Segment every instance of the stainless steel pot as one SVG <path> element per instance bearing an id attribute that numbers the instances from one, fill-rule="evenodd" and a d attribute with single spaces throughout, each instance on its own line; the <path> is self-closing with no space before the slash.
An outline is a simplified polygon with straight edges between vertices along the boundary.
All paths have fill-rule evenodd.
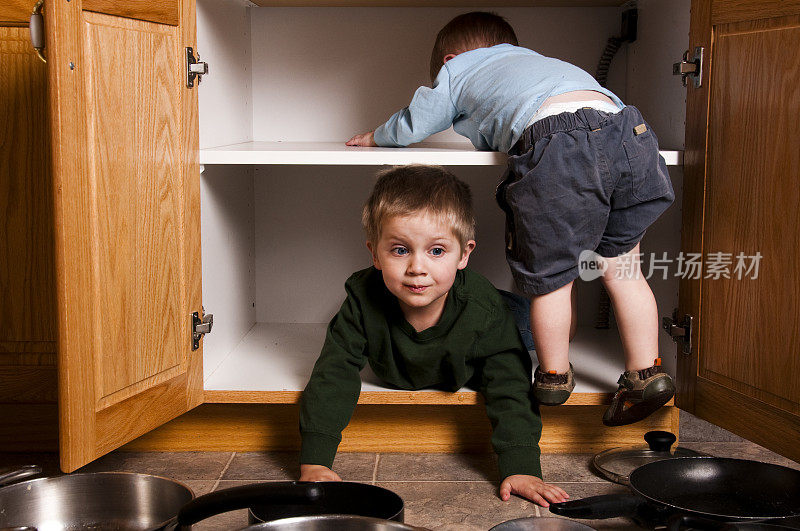
<path id="1" fill-rule="evenodd" d="M 251 525 L 240 531 L 258 531 L 262 530 L 275 531 L 428 531 L 424 528 L 416 527 L 390 520 L 352 515 L 313 515 L 287 518 Z"/>
<path id="2" fill-rule="evenodd" d="M 399 496 L 385 489 L 367 485 L 342 483 L 336 488 L 323 483 L 293 482 L 272 482 L 240 486 L 213 492 L 196 498 L 188 487 L 174 480 L 151 475 L 121 472 L 103 472 L 66 475 L 58 477 L 29 480 L 0 488 L 0 531 L 21 530 L 74 531 L 82 529 L 98 531 L 170 531 L 190 529 L 195 524 L 209 517 L 233 510 L 257 506 L 269 514 L 280 514 L 291 508 L 291 516 L 308 515 L 312 517 L 333 501 L 337 507 L 344 507 L 337 494 L 362 495 L 360 502 L 366 504 L 382 502 L 379 512 L 389 510 L 394 519 L 402 521 L 403 503 Z M 368 517 L 372 526 L 362 528 L 371 530 L 414 529 L 407 527 L 391 527 L 395 522 Z M 345 529 L 362 529 L 353 527 L 365 523 L 359 515 L 342 515 L 349 523 Z M 36 472 L 30 468 L 7 475 L 16 479 Z M 341 529 L 324 523 L 324 519 L 317 520 L 320 529 Z M 363 511 L 375 511 L 376 507 L 365 507 Z M 384 527 L 374 527 L 384 521 Z"/>
<path id="3" fill-rule="evenodd" d="M 593 528 L 578 522 L 561 518 L 543 517 L 525 517 L 507 521 L 493 527 L 488 531 L 593 531 Z"/>
<path id="4" fill-rule="evenodd" d="M 257 504 L 266 505 L 271 504 L 301 507 L 305 504 L 312 504 L 321 497 L 321 491 L 315 484 L 292 482 L 276 482 L 248 485 L 217 491 L 195 498 L 191 489 L 177 481 L 152 475 L 121 472 L 102 472 L 66 475 L 57 477 L 29 480 L 0 488 L 0 531 L 22 530 L 73 531 L 83 529 L 95 531 L 170 531 L 189 529 L 195 524 L 211 516 Z M 39 471 L 32 466 L 0 477 L 8 481 L 28 476 Z"/>
<path id="5" fill-rule="evenodd" d="M 24 527 L 45 530 L 78 529 L 134 531 L 149 531 L 162 529 L 172 521 L 180 509 L 195 497 L 192 490 L 182 483 L 166 478 L 151 475 L 120 472 L 85 473 L 29 480 L 0 488 L 0 528 Z"/>

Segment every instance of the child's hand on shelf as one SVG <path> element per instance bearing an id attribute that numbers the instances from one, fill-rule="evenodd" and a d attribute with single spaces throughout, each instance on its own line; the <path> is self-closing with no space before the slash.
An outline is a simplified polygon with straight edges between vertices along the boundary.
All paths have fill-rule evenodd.
<path id="1" fill-rule="evenodd" d="M 346 142 L 346 146 L 357 146 L 374 147 L 378 147 L 374 140 L 374 130 L 366 133 L 353 136 L 351 139 Z"/>
<path id="2" fill-rule="evenodd" d="M 339 475 L 327 467 L 321 465 L 305 464 L 301 464 L 300 469 L 301 473 L 299 481 L 310 481 L 314 482 L 321 481 L 342 481 Z"/>
<path id="3" fill-rule="evenodd" d="M 566 502 L 569 496 L 564 490 L 559 487 L 545 483 L 538 477 L 527 475 L 512 475 L 504 479 L 500 486 L 500 496 L 503 501 L 508 501 L 512 493 L 525 498 L 543 507 L 548 507 L 550 503 Z"/>

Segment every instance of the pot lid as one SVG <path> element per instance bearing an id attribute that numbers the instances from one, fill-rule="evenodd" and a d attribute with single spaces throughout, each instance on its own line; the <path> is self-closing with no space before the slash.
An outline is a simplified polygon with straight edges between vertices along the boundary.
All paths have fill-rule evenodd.
<path id="1" fill-rule="evenodd" d="M 676 440 L 676 436 L 670 432 L 660 431 L 650 431 L 643 436 L 648 445 L 636 448 L 612 448 L 595 455 L 592 461 L 593 466 L 602 476 L 611 481 L 629 486 L 629 477 L 631 472 L 642 465 L 652 462 L 677 457 L 690 457 L 703 456 L 707 454 L 682 447 L 671 448 Z"/>
<path id="2" fill-rule="evenodd" d="M 582 523 L 572 520 L 562 518 L 546 517 L 524 517 L 522 518 L 507 521 L 493 527 L 488 531 L 594 531 L 594 528 L 588 526 Z"/>

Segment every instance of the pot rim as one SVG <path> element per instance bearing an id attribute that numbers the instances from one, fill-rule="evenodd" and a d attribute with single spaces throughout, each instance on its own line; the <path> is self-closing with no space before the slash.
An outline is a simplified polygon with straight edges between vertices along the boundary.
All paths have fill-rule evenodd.
<path id="1" fill-rule="evenodd" d="M 35 478 L 9 484 L 0 487 L 0 492 L 22 485 L 29 485 L 37 482 L 60 481 L 69 481 L 61 478 L 69 478 L 104 475 L 105 476 L 134 476 L 150 478 L 161 480 L 179 485 L 188 491 L 192 499 L 196 497 L 195 493 L 188 485 L 181 481 L 173 479 L 168 477 L 151 474 L 122 471 L 101 471 L 97 472 L 66 473 L 58 476 L 48 476 L 39 478 Z"/>
<path id="2" fill-rule="evenodd" d="M 414 530 L 419 528 L 410 525 L 400 521 L 380 518 L 350 514 L 331 513 L 329 514 L 324 514 L 304 515 L 287 517 L 266 521 L 261 521 L 248 525 L 239 531 L 251 530 L 268 529 L 272 526 L 279 524 L 289 524 L 297 522 L 305 522 L 319 520 L 350 520 L 355 519 L 369 523 L 373 523 L 388 524 L 399 528 L 400 529 Z"/>

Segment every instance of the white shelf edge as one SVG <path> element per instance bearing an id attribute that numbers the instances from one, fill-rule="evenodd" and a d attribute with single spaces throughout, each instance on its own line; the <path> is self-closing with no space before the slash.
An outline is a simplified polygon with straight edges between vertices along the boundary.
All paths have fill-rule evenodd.
<path id="1" fill-rule="evenodd" d="M 250 331 L 214 372 L 204 380 L 205 391 L 270 392 L 301 391 L 305 386 L 324 340 L 327 324 L 269 323 L 255 323 Z M 586 327 L 579 327 L 578 334 L 570 346 L 570 358 L 575 367 L 577 378 L 576 393 L 609 393 L 616 390 L 616 380 L 624 369 L 621 344 L 616 330 L 598 330 Z M 400 390 L 386 388 L 367 366 L 362 372 L 362 391 L 404 392 Z"/>
<path id="2" fill-rule="evenodd" d="M 404 148 L 347 147 L 341 142 L 247 142 L 200 150 L 199 162 L 203 165 L 398 165 L 415 163 L 451 166 L 459 165 L 478 166 L 503 166 L 508 156 L 502 153 L 489 151 L 477 151 L 469 143 L 423 143 Z M 668 166 L 681 166 L 683 162 L 683 151 L 664 150 L 660 152 Z"/>

